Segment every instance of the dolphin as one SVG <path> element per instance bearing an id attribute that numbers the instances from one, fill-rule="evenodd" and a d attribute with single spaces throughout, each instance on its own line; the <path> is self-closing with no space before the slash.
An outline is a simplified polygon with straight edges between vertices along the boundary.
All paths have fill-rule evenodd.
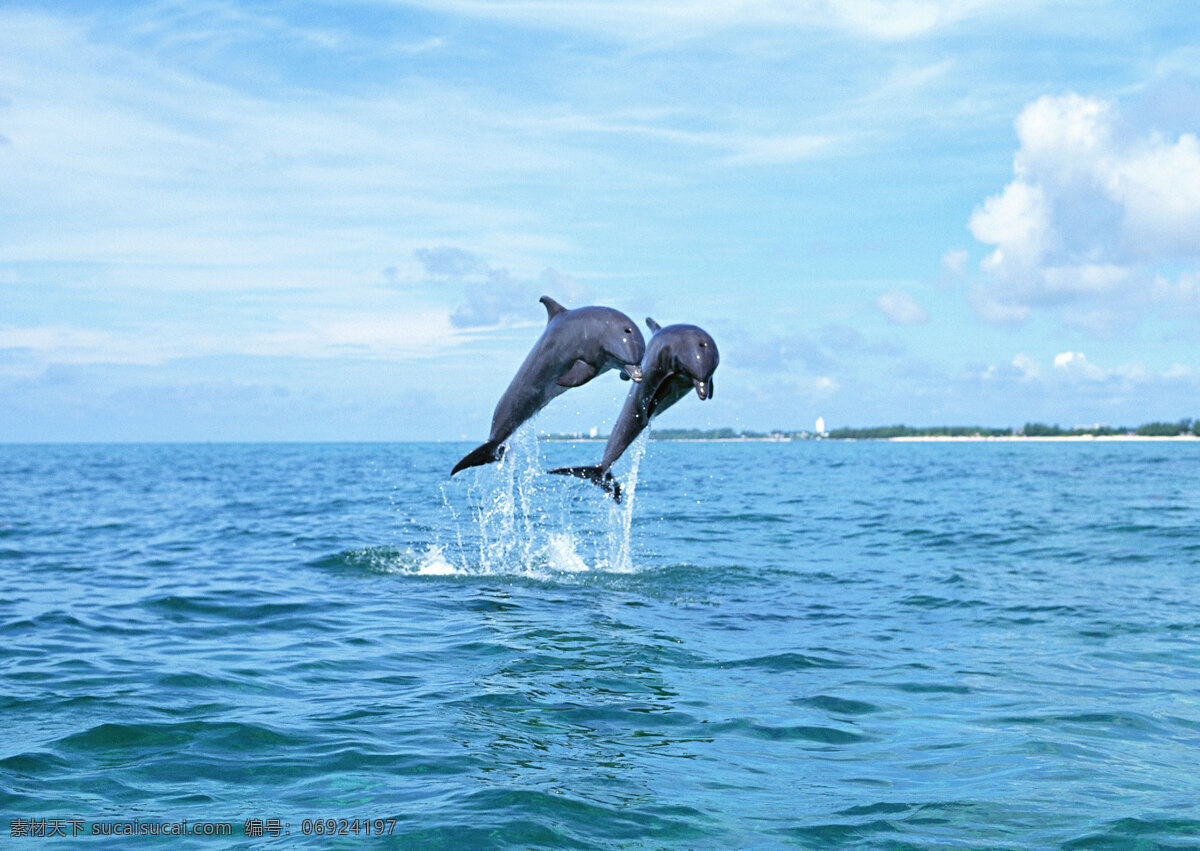
<path id="1" fill-rule="evenodd" d="M 613 368 L 620 369 L 622 379 L 641 381 L 640 363 L 645 351 L 645 341 L 638 327 L 628 316 L 612 308 L 597 306 L 568 309 L 545 294 L 540 300 L 547 310 L 547 326 L 518 370 L 496 407 L 488 440 L 465 456 L 454 467 L 451 476 L 466 468 L 499 461 L 504 451 L 504 444 L 519 426 L 531 418 L 549 402 L 570 388 L 583 385 L 599 374 Z"/>
<path id="2" fill-rule="evenodd" d="M 621 489 L 609 469 L 642 431 L 648 427 L 650 420 L 687 395 L 694 388 L 701 401 L 712 398 L 714 389 L 713 374 L 719 362 L 719 355 L 714 339 L 706 332 L 695 325 L 679 324 L 662 327 L 649 316 L 646 321 L 652 335 L 641 364 L 642 380 L 631 389 L 609 437 L 600 465 L 552 469 L 549 473 L 567 475 L 586 479 L 604 488 L 618 503 L 621 499 Z"/>

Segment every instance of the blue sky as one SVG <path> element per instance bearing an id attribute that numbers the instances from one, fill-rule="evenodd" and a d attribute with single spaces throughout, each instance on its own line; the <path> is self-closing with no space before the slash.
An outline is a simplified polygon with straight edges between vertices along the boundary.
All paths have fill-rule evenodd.
<path id="1" fill-rule="evenodd" d="M 713 401 L 684 400 L 658 423 L 755 429 L 882 424 L 1127 424 L 1200 415 L 1200 8 L 1193 2 L 1108 3 L 1019 0 L 764 0 L 760 2 L 498 0 L 295 2 L 7 3 L 0 20 L 0 440 L 267 440 L 484 439 L 495 402 L 544 324 L 543 292 L 568 305 L 607 304 L 642 319 L 703 325 L 722 349 Z M 607 430 L 627 387 L 611 373 L 555 401 L 537 421 L 542 430 Z"/>

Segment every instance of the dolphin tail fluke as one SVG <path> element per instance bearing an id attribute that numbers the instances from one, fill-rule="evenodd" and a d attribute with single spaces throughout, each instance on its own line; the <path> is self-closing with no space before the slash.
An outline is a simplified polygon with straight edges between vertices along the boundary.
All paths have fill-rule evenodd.
<path id="1" fill-rule="evenodd" d="M 604 470 L 598 465 L 592 466 L 568 467 L 559 468 L 547 471 L 551 474 L 567 475 L 587 480 L 603 489 L 617 502 L 621 502 L 622 494 L 620 485 L 611 472 Z"/>
<path id="2" fill-rule="evenodd" d="M 494 441 L 488 441 L 473 450 L 461 459 L 452 470 L 451 476 L 465 469 L 499 461 L 504 456 L 504 445 Z"/>

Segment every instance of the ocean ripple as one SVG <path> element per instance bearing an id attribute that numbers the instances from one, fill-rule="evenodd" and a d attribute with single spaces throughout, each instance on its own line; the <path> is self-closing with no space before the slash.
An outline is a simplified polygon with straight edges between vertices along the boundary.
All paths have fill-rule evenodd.
<path id="1" fill-rule="evenodd" d="M 367 837 L 316 835 L 313 819 L 381 819 L 399 846 L 506 848 L 1163 848 L 1200 846 L 1197 559 L 1200 531 L 1200 446 L 1127 444 L 645 443 L 616 470 L 632 497 L 618 507 L 588 484 L 539 471 L 578 461 L 596 445 L 540 444 L 526 434 L 502 464 L 446 479 L 462 445 L 0 446 L 0 714 L 0 806 L 14 819 L 230 821 L 233 847 L 360 847 Z M 290 834 L 260 839 L 244 835 L 251 820 L 279 819 Z M 181 836 L 181 848 L 214 848 L 212 840 Z"/>

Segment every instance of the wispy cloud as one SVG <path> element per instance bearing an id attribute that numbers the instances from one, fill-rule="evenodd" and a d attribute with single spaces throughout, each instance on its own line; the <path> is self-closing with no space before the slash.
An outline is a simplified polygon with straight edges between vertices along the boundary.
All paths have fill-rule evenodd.
<path id="1" fill-rule="evenodd" d="M 15 411 L 14 380 L 53 386 L 116 383 L 208 388 L 198 398 L 218 396 L 225 376 L 253 370 L 255 387 L 285 386 L 294 404 L 326 394 L 312 421 L 328 422 L 349 374 L 357 374 L 358 399 L 425 392 L 457 419 L 489 415 L 496 393 L 544 323 L 543 292 L 571 305 L 600 302 L 666 321 L 698 321 L 718 335 L 729 376 L 707 417 L 779 413 L 774 425 L 813 421 L 810 404 L 922 419 L 989 403 L 984 390 L 1036 417 L 1063 399 L 1186 397 L 1200 290 L 1196 181 L 1200 111 L 1194 48 L 1166 5 L 1138 17 L 1113 4 L 1051 4 L 1035 0 L 765 0 L 616 0 L 376 0 L 338 5 L 253 4 L 229 0 L 132 0 L 87 8 L 22 2 L 0 8 L 0 329 L 0 394 Z M 1055 353 L 1086 352 L 1087 357 L 1056 368 Z M 975 245 L 958 246 L 970 209 Z M 1122 365 L 1145 358 L 1143 377 Z M 1071 50 L 1054 49 L 1069 30 Z"/>
<path id="2" fill-rule="evenodd" d="M 280 323 L 278 328 L 252 330 L 239 334 L 223 335 L 201 325 L 178 322 L 129 332 L 92 329 L 68 325 L 39 325 L 0 327 L 0 351 L 24 353 L 17 371 L 41 370 L 52 364 L 97 364 L 160 365 L 178 359 L 245 355 L 267 357 L 311 358 L 420 359 L 439 356 L 467 341 L 443 312 L 390 312 L 384 315 L 362 311 L 297 311 Z"/>
<path id="3" fill-rule="evenodd" d="M 629 110 L 615 113 L 570 111 L 562 114 L 551 112 L 516 115 L 510 119 L 514 127 L 537 132 L 550 132 L 583 141 L 596 135 L 626 138 L 643 145 L 652 142 L 669 149 L 685 148 L 710 155 L 706 165 L 739 165 L 784 164 L 837 155 L 849 141 L 850 137 L 829 133 L 787 132 L 782 133 L 756 132 L 750 129 L 695 129 L 695 124 L 713 124 L 712 116 L 699 116 L 677 108 Z"/>
<path id="4" fill-rule="evenodd" d="M 0 67 L 11 104 L 0 113 L 0 128 L 12 143 L 4 149 L 6 175 L 0 198 L 25 213 L 0 243 L 0 260 L 98 262 L 260 264 L 291 257 L 302 264 L 339 246 L 396 245 L 395 231 L 402 225 L 428 232 L 461 230 L 466 222 L 482 233 L 511 231 L 518 242 L 529 218 L 493 192 L 487 199 L 474 190 L 483 185 L 537 183 L 550 170 L 594 166 L 571 157 L 562 144 L 530 128 L 519 134 L 499 110 L 460 91 L 427 85 L 377 96 L 331 96 L 283 88 L 261 93 L 192 74 L 121 44 L 96 42 L 80 24 L 43 16 L 0 12 Z M 52 235 L 40 227 L 47 219 L 59 223 Z"/>
<path id="5" fill-rule="evenodd" d="M 964 276 L 967 270 L 967 264 L 969 260 L 969 254 L 965 249 L 957 248 L 947 250 L 943 255 L 941 260 L 942 268 L 946 275 L 952 278 L 958 279 Z"/>
<path id="6" fill-rule="evenodd" d="M 892 323 L 898 325 L 917 325 L 926 323 L 929 319 L 929 315 L 915 300 L 908 292 L 901 290 L 892 290 L 881 295 L 876 301 L 876 306 L 888 319 Z"/>
<path id="7" fill-rule="evenodd" d="M 582 30 L 633 41 L 692 38 L 733 29 L 752 27 L 790 27 L 840 30 L 866 39 L 899 40 L 920 36 L 970 17 L 1008 10 L 1015 4 L 989 0 L 908 0 L 899 4 L 880 0 L 772 0 L 750 4 L 736 0 L 686 0 L 597 2 L 593 0 L 452 0 L 436 3 L 431 0 L 395 0 L 406 5 L 419 5 L 463 15 L 560 30 Z"/>

